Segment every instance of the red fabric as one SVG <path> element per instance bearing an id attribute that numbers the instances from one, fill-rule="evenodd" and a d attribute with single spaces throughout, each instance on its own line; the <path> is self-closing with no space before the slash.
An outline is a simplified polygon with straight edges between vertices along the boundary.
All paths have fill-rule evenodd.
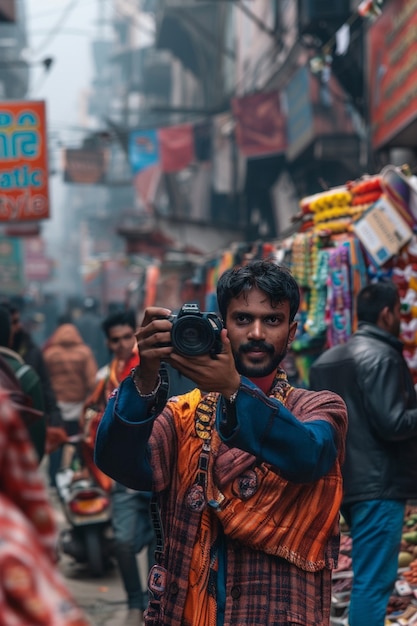
<path id="1" fill-rule="evenodd" d="M 162 170 L 168 173 L 173 172 L 177 172 L 188 167 L 195 159 L 193 126 L 188 124 L 178 126 L 162 128 L 158 130 L 158 135 L 160 147 L 161 162 Z"/>
<path id="2" fill-rule="evenodd" d="M 236 121 L 236 137 L 237 143 L 244 155 L 249 157 L 283 153 L 287 148 L 286 133 L 286 118 L 281 109 L 279 91 L 268 93 L 259 93 L 241 98 L 232 99 L 232 108 Z"/>
<path id="3" fill-rule="evenodd" d="M 156 301 L 157 293 L 158 282 L 160 275 L 160 271 L 159 266 L 155 265 L 151 265 L 147 267 L 146 274 L 146 281 L 145 298 L 143 306 L 144 309 L 149 306 L 154 306 Z"/>
<path id="4" fill-rule="evenodd" d="M 161 170 L 159 164 L 153 165 L 143 169 L 134 175 L 133 184 L 136 192 L 146 209 L 150 211 L 155 202 L 155 198 L 158 186 L 161 176 Z"/>
<path id="5" fill-rule="evenodd" d="M 27 430 L 5 391 L 0 388 L 0 621 L 2 626 L 88 626 L 89 622 L 78 607 L 56 566 L 56 526 L 54 512 L 49 502 L 42 475 L 37 468 L 37 457 L 27 434 Z"/>
<path id="6" fill-rule="evenodd" d="M 120 382 L 129 376 L 132 369 L 139 364 L 139 357 L 136 343 L 134 349 L 129 359 L 124 363 L 119 362 L 114 358 L 110 364 L 110 372 L 108 376 L 98 382 L 94 391 L 86 402 L 81 420 L 81 429 L 84 433 L 85 437 L 82 443 L 83 459 L 85 464 L 97 483 L 106 491 L 110 491 L 113 483 L 112 479 L 102 472 L 94 463 L 94 448 L 97 431 L 108 399 L 111 393 L 119 386 Z"/>

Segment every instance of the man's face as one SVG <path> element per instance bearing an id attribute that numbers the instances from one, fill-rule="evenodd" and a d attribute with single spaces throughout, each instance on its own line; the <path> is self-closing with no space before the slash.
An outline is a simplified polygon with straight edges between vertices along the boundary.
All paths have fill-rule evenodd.
<path id="1" fill-rule="evenodd" d="M 117 325 L 110 328 L 108 332 L 107 345 L 116 358 L 123 360 L 126 360 L 130 357 L 135 344 L 135 335 L 133 329 L 127 324 L 125 325 Z"/>
<path id="2" fill-rule="evenodd" d="M 274 371 L 284 357 L 296 331 L 297 323 L 289 321 L 290 308 L 288 300 L 272 307 L 269 296 L 259 289 L 251 289 L 250 291 L 231 300 L 228 307 L 226 318 L 226 325 L 237 368 L 240 374 L 252 378 L 267 376 Z"/>

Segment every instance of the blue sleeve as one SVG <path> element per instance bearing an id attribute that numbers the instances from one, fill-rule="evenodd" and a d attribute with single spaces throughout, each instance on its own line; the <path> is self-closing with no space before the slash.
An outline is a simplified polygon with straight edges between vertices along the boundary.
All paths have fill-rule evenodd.
<path id="1" fill-rule="evenodd" d="M 118 389 L 108 402 L 98 428 L 95 445 L 94 461 L 101 470 L 112 478 L 128 487 L 135 489 L 148 491 L 152 490 L 152 474 L 147 453 L 147 443 L 152 430 L 154 416 L 150 417 L 151 405 L 149 401 L 140 397 L 135 388 L 132 380 L 129 376 L 123 381 Z"/>
<path id="2" fill-rule="evenodd" d="M 278 400 L 267 396 L 249 380 L 242 377 L 242 383 L 234 405 L 235 413 L 235 423 L 230 431 L 230 423 L 224 428 L 228 420 L 228 412 L 223 401 L 218 405 L 217 426 L 223 441 L 230 447 L 237 447 L 250 453 L 258 459 L 271 465 L 286 479 L 296 483 L 313 482 L 328 472 L 336 461 L 338 453 L 335 428 L 327 421 L 320 418 L 320 406 L 317 407 L 317 419 L 313 414 L 307 423 L 300 421 Z"/>

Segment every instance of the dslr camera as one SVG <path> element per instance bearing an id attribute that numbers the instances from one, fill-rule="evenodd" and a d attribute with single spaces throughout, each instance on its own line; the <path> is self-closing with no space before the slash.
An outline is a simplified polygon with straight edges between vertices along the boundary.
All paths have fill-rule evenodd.
<path id="1" fill-rule="evenodd" d="M 171 336 L 171 343 L 175 351 L 180 354 L 187 356 L 197 356 L 207 354 L 213 355 L 218 354 L 222 351 L 222 345 L 220 334 L 223 327 L 222 322 L 216 313 L 208 312 L 200 312 L 199 308 L 197 304 L 190 303 L 183 305 L 177 315 L 171 315 L 169 318 L 172 323 Z"/>

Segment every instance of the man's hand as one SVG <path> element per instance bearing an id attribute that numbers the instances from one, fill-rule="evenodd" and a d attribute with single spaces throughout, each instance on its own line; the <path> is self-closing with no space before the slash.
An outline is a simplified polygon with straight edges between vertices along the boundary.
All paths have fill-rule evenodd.
<path id="1" fill-rule="evenodd" d="M 168 318 L 171 313 L 169 309 L 158 307 L 148 307 L 145 311 L 144 317 L 141 325 L 136 332 L 136 337 L 140 360 L 140 366 L 137 371 L 135 377 L 135 381 L 142 394 L 147 394 L 152 392 L 156 385 L 158 378 L 159 369 L 161 360 L 168 360 L 172 352 L 171 339 L 171 331 L 172 323 Z"/>
<path id="2" fill-rule="evenodd" d="M 171 351 L 169 359 L 170 364 L 184 375 L 194 381 L 201 390 L 218 392 L 228 398 L 239 388 L 240 382 L 240 376 L 236 369 L 235 362 L 231 348 L 230 342 L 227 336 L 227 329 L 221 330 L 221 338 L 223 346 L 222 353 L 216 354 L 213 359 L 209 354 L 193 357 L 183 356 Z"/>

